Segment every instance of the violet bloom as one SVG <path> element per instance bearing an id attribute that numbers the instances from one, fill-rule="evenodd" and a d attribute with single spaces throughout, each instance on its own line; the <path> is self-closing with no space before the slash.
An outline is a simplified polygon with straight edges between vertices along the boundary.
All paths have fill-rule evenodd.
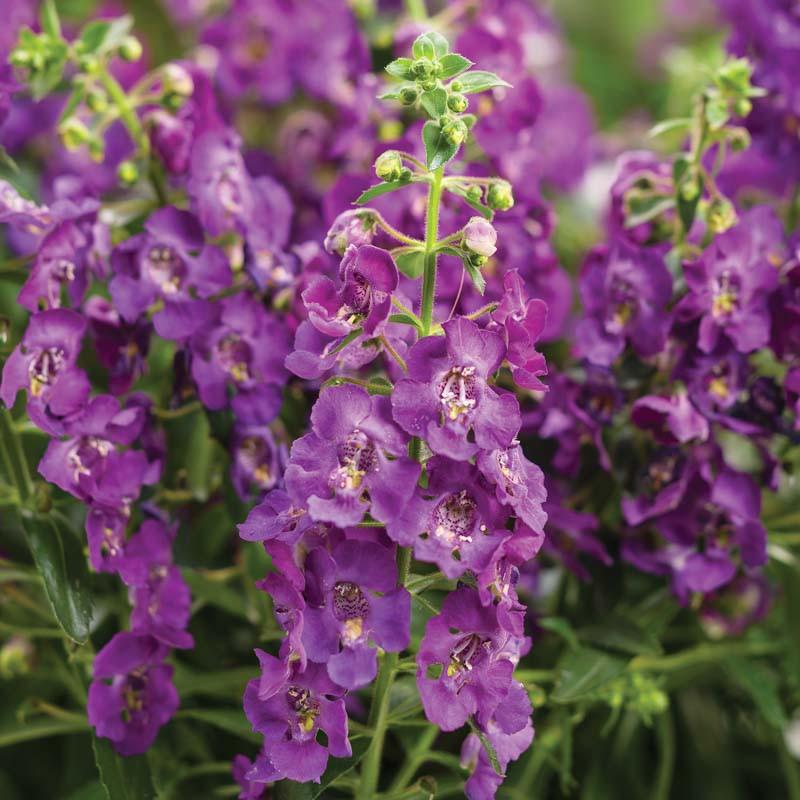
<path id="1" fill-rule="evenodd" d="M 473 715 L 479 723 L 485 725 L 491 719 L 499 705 L 507 701 L 512 712 L 519 704 L 519 698 L 510 692 L 517 654 L 508 648 L 510 635 L 499 626 L 495 607 L 482 605 L 476 591 L 463 586 L 450 594 L 444 600 L 440 614 L 428 620 L 417 658 L 417 684 L 426 717 L 444 731 L 457 730 Z"/>
<path id="2" fill-rule="evenodd" d="M 347 689 L 353 690 L 369 684 L 377 674 L 377 646 L 388 652 L 400 652 L 408 646 L 410 631 L 410 596 L 407 590 L 397 586 L 397 570 L 394 551 L 374 542 L 347 540 L 333 546 L 330 553 L 321 547 L 311 551 L 306 560 L 306 577 L 304 621 L 302 640 L 308 660 L 326 664 L 329 676 L 334 682 Z"/>
<path id="3" fill-rule="evenodd" d="M 371 245 L 356 246 L 351 244 L 342 259 L 339 271 L 340 289 L 327 277 L 321 276 L 301 294 L 311 322 L 321 333 L 334 337 L 345 336 L 360 328 L 370 335 L 377 335 L 391 312 L 391 293 L 397 289 L 399 278 L 397 267 L 389 252 Z"/>
<path id="4" fill-rule="evenodd" d="M 289 345 L 285 326 L 275 317 L 267 312 L 261 303 L 249 294 L 243 293 L 216 303 L 218 319 L 192 337 L 191 348 L 193 353 L 191 370 L 202 402 L 208 409 L 217 410 L 227 406 L 229 386 L 236 389 L 231 405 L 239 422 L 249 425 L 264 425 L 275 417 L 281 406 L 285 371 L 283 364 Z"/>
<path id="5" fill-rule="evenodd" d="M 703 629 L 710 638 L 717 639 L 739 636 L 751 625 L 763 619 L 770 608 L 773 592 L 766 578 L 762 575 L 747 575 L 743 574 L 738 576 L 728 585 L 704 597 L 698 613 Z"/>
<path id="6" fill-rule="evenodd" d="M 689 442 L 693 440 L 704 441 L 709 437 L 709 424 L 705 417 L 698 412 L 685 391 L 679 390 L 670 397 L 646 396 L 636 400 L 631 409 L 631 421 L 640 428 L 651 431 L 657 442 L 670 445 Z"/>
<path id="7" fill-rule="evenodd" d="M 633 526 L 639 525 L 648 520 L 674 510 L 681 501 L 691 480 L 697 476 L 697 467 L 694 460 L 688 458 L 678 447 L 661 447 L 649 460 L 644 467 L 635 497 L 624 497 L 620 503 L 626 523 Z"/>
<path id="8" fill-rule="evenodd" d="M 127 756 L 143 753 L 152 745 L 161 727 L 173 716 L 179 705 L 179 698 L 172 681 L 173 667 L 163 663 L 167 648 L 150 636 L 142 636 L 129 632 L 123 632 L 115 635 L 107 645 L 94 657 L 93 680 L 89 688 L 87 708 L 89 722 L 95 729 L 97 735 L 109 739 L 119 754 Z"/>
<path id="9" fill-rule="evenodd" d="M 131 472 L 142 475 L 147 471 L 147 459 L 144 453 L 138 450 L 118 451 L 115 444 L 131 444 L 138 436 L 144 426 L 144 412 L 136 408 L 120 410 L 117 400 L 107 395 L 101 395 L 92 399 L 80 417 L 69 426 L 69 438 L 63 440 L 55 439 L 51 440 L 38 468 L 41 475 L 47 480 L 80 499 L 91 499 L 107 470 L 118 472 Z"/>
<path id="10" fill-rule="evenodd" d="M 231 478 L 234 486 L 241 499 L 247 501 L 253 494 L 260 495 L 276 487 L 281 480 L 287 458 L 286 445 L 277 442 L 270 428 L 264 424 L 259 426 L 237 426 L 234 430 L 232 445 L 232 455 Z"/>
<path id="11" fill-rule="evenodd" d="M 400 426 L 410 434 L 425 439 L 434 452 L 458 460 L 467 460 L 480 449 L 491 450 L 509 447 L 520 428 L 520 413 L 516 398 L 510 393 L 501 394 L 489 385 L 489 378 L 498 368 L 505 354 L 502 338 L 494 331 L 480 329 L 474 322 L 462 317 L 443 324 L 445 336 L 432 336 L 419 340 L 408 353 L 408 377 L 396 383 L 392 396 L 393 416 Z M 474 436 L 474 442 L 469 438 L 470 431 Z"/>
<path id="12" fill-rule="evenodd" d="M 0 397 L 8 408 L 12 407 L 19 390 L 24 388 L 28 395 L 28 413 L 36 425 L 51 433 L 58 433 L 63 425 L 59 421 L 82 408 L 90 391 L 86 374 L 76 366 L 87 321 L 79 314 L 67 309 L 52 309 L 32 315 L 22 340 L 5 362 L 0 388 Z"/>
<path id="13" fill-rule="evenodd" d="M 43 234 L 53 223 L 53 214 L 47 206 L 39 205 L 22 197 L 13 185 L 4 180 L 0 180 L 0 224 L 6 224 L 18 230 L 33 234 Z"/>
<path id="14" fill-rule="evenodd" d="M 178 568 L 172 564 L 172 548 L 175 531 L 158 520 L 151 519 L 143 522 L 138 532 L 131 537 L 126 544 L 124 556 L 119 563 L 120 576 L 129 588 L 133 607 L 130 624 L 132 632 L 150 635 L 167 645 L 176 648 L 188 648 L 193 646 L 193 637 L 185 631 L 190 615 L 191 593 Z"/>
<path id="15" fill-rule="evenodd" d="M 474 216 L 468 221 L 463 230 L 463 246 L 470 252 L 488 259 L 496 252 L 497 232 L 491 223 L 482 217 Z"/>
<path id="16" fill-rule="evenodd" d="M 349 757 L 352 753 L 348 737 L 347 715 L 342 697 L 345 691 L 330 680 L 324 665 L 309 663 L 302 672 L 296 663 L 290 665 L 261 651 L 256 651 L 261 664 L 262 678 L 249 682 L 244 694 L 244 709 L 254 731 L 264 735 L 264 758 L 259 767 L 271 769 L 275 780 L 279 777 L 298 782 L 319 781 L 327 765 L 329 754 L 338 757 Z M 247 776 L 252 780 L 263 780 L 261 770 L 253 769 Z M 327 738 L 326 745 L 317 740 L 321 732 Z"/>
<path id="17" fill-rule="evenodd" d="M 770 337 L 769 297 L 778 285 L 778 267 L 783 261 L 783 226 L 769 207 L 757 207 L 743 214 L 738 225 L 717 237 L 700 259 L 683 267 L 689 291 L 678 307 L 678 313 L 685 318 L 700 317 L 699 348 L 708 353 L 714 350 L 722 336 L 727 336 L 739 352 L 748 353 L 767 345 Z"/>
<path id="18" fill-rule="evenodd" d="M 239 786 L 241 790 L 237 797 L 240 800 L 260 800 L 263 796 L 266 789 L 266 782 L 254 781 L 248 778 L 248 774 L 255 768 L 256 761 L 252 761 L 243 754 L 237 754 L 232 761 L 232 776 L 234 780 Z"/>
<path id="19" fill-rule="evenodd" d="M 578 324 L 576 331 L 576 341 L 581 354 L 594 364 L 608 366 L 623 352 L 626 342 L 642 357 L 654 356 L 663 349 L 670 323 L 666 307 L 672 296 L 672 280 L 662 257 L 655 252 L 636 248 L 619 241 L 610 248 L 596 247 L 589 253 L 582 268 L 579 285 L 585 315 Z"/>
<path id="20" fill-rule="evenodd" d="M 530 746 L 535 736 L 531 716 L 532 709 L 526 690 L 522 684 L 512 681 L 507 700 L 499 705 L 493 716 L 486 725 L 484 732 L 493 747 L 503 774 L 498 774 L 491 765 L 486 751 L 477 735 L 472 733 L 466 737 L 461 750 L 461 764 L 470 771 L 471 775 L 464 786 L 465 796 L 470 800 L 493 800 L 502 782 L 509 763 L 519 758 Z"/>
<path id="21" fill-rule="evenodd" d="M 339 214 L 334 220 L 325 237 L 324 248 L 328 253 L 343 256 L 350 246 L 360 247 L 371 244 L 376 232 L 376 219 L 374 210 L 366 208 L 349 209 Z"/>
<path id="22" fill-rule="evenodd" d="M 428 460 L 428 486 L 420 489 L 398 510 L 395 517 L 387 524 L 387 534 L 402 546 L 413 546 L 415 557 L 419 560 L 435 563 L 448 578 L 457 578 L 469 569 L 479 573 L 489 564 L 495 551 L 511 533 L 504 527 L 509 515 L 482 483 L 478 469 L 467 462 L 454 462 L 440 456 Z"/>
<path id="23" fill-rule="evenodd" d="M 231 273 L 224 253 L 218 248 L 204 243 L 203 231 L 197 219 L 187 212 L 171 207 L 156 210 L 147 220 L 144 233 L 131 237 L 117 247 L 111 256 L 115 274 L 108 286 L 115 305 L 126 322 L 132 323 L 159 300 L 164 306 L 153 315 L 153 323 L 160 336 L 170 339 L 185 339 L 209 319 L 212 312 L 210 304 L 205 299 L 231 284 Z"/>
<path id="24" fill-rule="evenodd" d="M 367 511 L 374 519 L 384 522 L 395 520 L 411 497 L 419 472 L 418 464 L 406 456 L 408 439 L 392 420 L 389 399 L 383 396 L 371 396 L 362 388 L 350 385 L 329 387 L 321 393 L 311 413 L 312 432 L 294 442 L 285 474 L 287 491 L 296 505 L 306 505 L 314 520 L 330 522 L 342 527 L 359 523 Z"/>
<path id="25" fill-rule="evenodd" d="M 506 356 L 515 382 L 518 386 L 538 391 L 545 391 L 548 387 L 540 381 L 539 376 L 548 374 L 544 356 L 535 349 L 536 342 L 543 334 L 547 321 L 548 306 L 541 300 L 528 298 L 523 281 L 517 269 L 506 272 L 503 279 L 504 293 L 498 306 L 492 314 L 489 328 L 498 331 L 504 339 L 506 346 Z"/>

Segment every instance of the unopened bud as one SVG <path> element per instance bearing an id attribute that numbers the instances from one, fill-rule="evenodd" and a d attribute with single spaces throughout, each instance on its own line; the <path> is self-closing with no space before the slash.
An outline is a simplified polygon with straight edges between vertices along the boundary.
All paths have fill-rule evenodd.
<path id="1" fill-rule="evenodd" d="M 434 77 L 435 73 L 434 65 L 428 58 L 421 58 L 414 61 L 411 70 L 413 75 L 419 80 L 425 80 Z"/>
<path id="2" fill-rule="evenodd" d="M 459 145 L 463 143 L 467 136 L 467 128 L 461 120 L 456 119 L 448 122 L 442 126 L 442 136 L 453 145 Z"/>
<path id="3" fill-rule="evenodd" d="M 472 202 L 481 202 L 483 198 L 483 192 L 481 187 L 477 185 L 472 185 L 467 188 L 466 193 L 466 198 Z"/>
<path id="4" fill-rule="evenodd" d="M 496 252 L 497 233 L 492 224 L 482 217 L 473 216 L 464 227 L 462 246 L 473 254 L 483 257 L 484 261 Z"/>
<path id="5" fill-rule="evenodd" d="M 447 100 L 447 105 L 450 111 L 457 113 L 463 113 L 468 108 L 468 99 L 462 94 L 451 94 Z"/>
<path id="6" fill-rule="evenodd" d="M 402 104 L 408 106 L 413 105 L 417 101 L 419 94 L 415 87 L 408 86 L 401 89 L 399 93 L 399 99 Z"/>
<path id="7" fill-rule="evenodd" d="M 164 66 L 161 71 L 164 93 L 168 95 L 173 94 L 186 98 L 192 95 L 194 87 L 192 78 L 188 71 L 178 64 L 170 63 Z"/>
<path id="8" fill-rule="evenodd" d="M 691 202 L 698 198 L 701 192 L 701 185 L 696 175 L 690 172 L 684 176 L 679 185 L 679 192 L 682 199 L 687 202 Z"/>
<path id="9" fill-rule="evenodd" d="M 72 151 L 77 149 L 88 142 L 91 138 L 91 133 L 85 124 L 75 117 L 69 117 L 63 121 L 59 127 L 58 132 L 64 147 L 68 150 Z"/>
<path id="10" fill-rule="evenodd" d="M 96 163 L 102 163 L 105 156 L 105 149 L 103 140 L 99 138 L 94 138 L 89 141 L 87 146 L 90 158 Z"/>
<path id="11" fill-rule="evenodd" d="M 105 92 L 96 86 L 87 93 L 86 100 L 87 107 L 94 113 L 102 113 L 108 108 L 108 98 Z"/>
<path id="12" fill-rule="evenodd" d="M 734 105 L 734 111 L 737 116 L 742 117 L 748 116 L 752 109 L 752 104 L 750 100 L 746 98 L 739 98 Z"/>
<path id="13" fill-rule="evenodd" d="M 455 93 L 460 93 L 463 89 L 463 84 L 461 81 L 455 80 L 450 83 L 450 90 Z"/>
<path id="14" fill-rule="evenodd" d="M 388 150 L 381 154 L 377 159 L 374 165 L 375 173 L 380 180 L 387 181 L 395 181 L 400 179 L 403 168 L 402 160 L 398 152 L 393 150 Z"/>
<path id="15" fill-rule="evenodd" d="M 130 186 L 136 183 L 139 177 L 139 172 L 138 168 L 134 162 L 127 160 L 120 163 L 117 170 L 118 177 L 121 183 L 127 186 Z"/>
<path id="16" fill-rule="evenodd" d="M 96 75 L 100 68 L 100 63 L 96 56 L 92 55 L 84 55 L 79 58 L 79 66 L 82 72 L 88 75 Z"/>
<path id="17" fill-rule="evenodd" d="M 125 36 L 119 47 L 119 56 L 124 60 L 130 62 L 138 61 L 142 57 L 143 49 L 139 40 L 134 36 Z"/>
<path id="18" fill-rule="evenodd" d="M 747 149 L 751 143 L 751 137 L 747 129 L 740 127 L 729 129 L 728 136 L 728 142 L 733 152 L 740 152 Z"/>
<path id="19" fill-rule="evenodd" d="M 489 185 L 487 192 L 487 205 L 494 210 L 506 211 L 510 209 L 514 206 L 514 199 L 511 185 L 506 181 L 497 181 Z"/>
<path id="20" fill-rule="evenodd" d="M 731 228 L 736 223 L 737 217 L 735 209 L 732 203 L 725 198 L 719 198 L 712 201 L 709 206 L 707 213 L 707 223 L 710 231 L 716 234 L 720 234 Z"/>
<path id="21" fill-rule="evenodd" d="M 22 636 L 14 635 L 5 642 L 0 650 L 0 676 L 9 679 L 29 673 L 33 664 L 34 654 L 34 649 L 30 640 Z"/>

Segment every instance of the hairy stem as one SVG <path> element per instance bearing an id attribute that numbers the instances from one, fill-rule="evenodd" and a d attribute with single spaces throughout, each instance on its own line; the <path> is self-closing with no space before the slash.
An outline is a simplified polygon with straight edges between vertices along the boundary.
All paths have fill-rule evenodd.
<path id="1" fill-rule="evenodd" d="M 436 249 L 438 232 L 439 212 L 442 191 L 443 167 L 439 167 L 433 174 L 433 179 L 429 188 L 426 228 L 424 266 L 420 316 L 422 321 L 424 337 L 431 332 L 436 285 L 437 254 Z"/>

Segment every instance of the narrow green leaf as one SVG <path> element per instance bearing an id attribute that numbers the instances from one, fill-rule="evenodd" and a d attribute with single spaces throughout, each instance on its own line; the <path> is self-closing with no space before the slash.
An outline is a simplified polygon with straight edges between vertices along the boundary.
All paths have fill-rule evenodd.
<path id="1" fill-rule="evenodd" d="M 28 741 L 32 741 L 52 736 L 58 736 L 77 733 L 89 733 L 88 724 L 85 719 L 66 720 L 47 718 L 40 718 L 23 722 L 13 721 L 0 725 L 0 748 Z"/>
<path id="2" fill-rule="evenodd" d="M 562 637 L 571 649 L 579 649 L 580 645 L 576 634 L 569 620 L 562 617 L 553 616 L 541 618 L 538 622 L 539 626 Z"/>
<path id="3" fill-rule="evenodd" d="M 91 597 L 88 590 L 88 570 L 84 554 L 76 536 L 67 529 L 66 522 L 51 516 L 35 515 L 22 518 L 27 540 L 37 568 L 43 579 L 46 594 L 55 617 L 67 636 L 79 644 L 84 644 L 88 639 L 92 614 Z"/>
<path id="4" fill-rule="evenodd" d="M 312 789 L 311 800 L 324 797 L 324 794 L 335 780 L 352 771 L 361 761 L 369 748 L 371 740 L 365 737 L 351 739 L 352 754 L 349 758 L 339 759 L 330 759 L 328 767 L 322 777 L 319 784 L 313 784 Z"/>
<path id="5" fill-rule="evenodd" d="M 363 192 L 354 202 L 355 205 L 363 205 L 376 197 L 392 192 L 410 185 L 412 181 L 392 181 L 390 182 L 382 182 L 371 187 Z"/>
<path id="6" fill-rule="evenodd" d="M 308 783 L 298 783 L 284 779 L 274 784 L 271 790 L 271 795 L 277 800 L 311 800 L 314 796 L 312 793 L 316 787 L 316 784 Z"/>
<path id="7" fill-rule="evenodd" d="M 570 703 L 585 699 L 598 689 L 606 685 L 625 672 L 627 664 L 626 660 L 589 648 L 582 648 L 577 650 L 570 650 L 561 659 L 559 665 L 559 678 L 557 686 L 550 696 L 553 701 L 560 703 Z"/>
<path id="8" fill-rule="evenodd" d="M 649 221 L 675 207 L 676 203 L 674 197 L 654 194 L 650 194 L 646 196 L 637 196 L 629 193 L 625 200 L 629 211 L 626 215 L 625 228 L 632 228 Z"/>
<path id="9" fill-rule="evenodd" d="M 0 166 L 4 166 L 11 171 L 15 173 L 19 173 L 19 167 L 4 147 L 0 144 Z"/>
<path id="10" fill-rule="evenodd" d="M 440 65 L 442 69 L 440 77 L 445 80 L 456 76 L 473 66 L 473 62 L 459 54 L 454 53 L 445 55 L 440 59 Z"/>
<path id="11" fill-rule="evenodd" d="M 486 735 L 476 724 L 471 717 L 467 719 L 471 730 L 478 738 L 486 753 L 492 767 L 497 775 L 503 776 L 504 774 L 499 762 L 496 752 L 493 745 Z"/>
<path id="12" fill-rule="evenodd" d="M 420 98 L 421 105 L 432 118 L 438 118 L 447 112 L 447 92 L 442 88 L 435 88 L 422 94 Z"/>
<path id="13" fill-rule="evenodd" d="M 423 139 L 426 151 L 426 159 L 427 165 L 430 170 L 434 170 L 448 163 L 456 154 L 459 148 L 458 145 L 453 144 L 442 136 L 441 127 L 437 122 L 431 121 L 427 121 L 423 128 Z"/>
<path id="14" fill-rule="evenodd" d="M 260 743 L 264 737 L 253 731 L 243 711 L 239 708 L 234 710 L 228 709 L 183 709 L 178 711 L 175 716 L 176 719 L 190 719 L 206 723 L 246 740 Z"/>
<path id="15" fill-rule="evenodd" d="M 493 210 L 479 201 L 475 201 L 468 197 L 466 190 L 462 187 L 455 185 L 446 185 L 445 189 L 451 193 L 460 197 L 473 209 L 486 219 L 491 221 L 494 216 Z"/>
<path id="16" fill-rule="evenodd" d="M 14 421 L 8 409 L 0 407 L 0 453 L 2 457 L 4 471 L 8 480 L 16 489 L 21 503 L 25 504 L 32 495 L 33 488 L 27 463 L 19 436 L 16 430 Z"/>
<path id="17" fill-rule="evenodd" d="M 657 655 L 663 652 L 660 643 L 653 633 L 644 629 L 628 618 L 618 615 L 611 614 L 604 617 L 603 623 L 585 627 L 578 631 L 578 635 L 582 641 L 608 649 L 634 655 Z"/>
<path id="18" fill-rule="evenodd" d="M 424 268 L 424 253 L 419 250 L 412 250 L 399 253 L 395 258 L 398 269 L 408 277 L 414 279 L 423 274 Z"/>
<path id="19" fill-rule="evenodd" d="M 191 591 L 193 598 L 200 599 L 209 604 L 222 609 L 233 615 L 249 620 L 247 613 L 246 600 L 243 594 L 241 594 L 222 582 L 210 579 L 200 572 L 190 568 L 186 568 L 181 571 Z"/>
<path id="20" fill-rule="evenodd" d="M 73 89 L 68 98 L 59 118 L 59 121 L 62 122 L 71 116 L 83 100 L 85 96 L 85 84 L 80 84 Z"/>
<path id="21" fill-rule="evenodd" d="M 418 322 L 413 318 L 406 314 L 398 313 L 389 315 L 389 321 L 394 323 L 407 325 L 415 328 L 419 328 Z M 2 580 L 2 573 L 0 573 L 0 583 Z"/>
<path id="22" fill-rule="evenodd" d="M 97 768 L 108 800 L 154 800 L 156 794 L 153 784 L 147 757 L 143 755 L 123 758 L 116 753 L 108 739 L 93 736 L 93 746 Z"/>
<path id="23" fill-rule="evenodd" d="M 669 132 L 687 129 L 692 123 L 692 118 L 678 118 L 665 120 L 652 127 L 648 132 L 648 136 L 654 138 Z"/>
<path id="24" fill-rule="evenodd" d="M 243 694 L 248 681 L 256 677 L 258 671 L 250 667 L 233 668 L 216 671 L 201 671 L 195 672 L 181 663 L 177 663 L 175 668 L 174 681 L 179 693 L 182 698 L 199 696 L 223 699 L 240 699 Z"/>
<path id="25" fill-rule="evenodd" d="M 497 87 L 512 87 L 510 84 L 495 74 L 487 71 L 479 70 L 474 70 L 466 73 L 460 76 L 458 80 L 462 87 L 460 91 L 465 94 L 482 92 Z"/>
<path id="26" fill-rule="evenodd" d="M 406 80 L 411 79 L 413 76 L 411 72 L 411 68 L 413 64 L 413 60 L 409 58 L 398 58 L 388 64 L 384 70 L 391 75 Z"/>
<path id="27" fill-rule="evenodd" d="M 444 57 L 449 52 L 449 44 L 446 38 L 438 32 L 433 31 L 429 31 L 418 36 L 412 46 L 412 53 L 415 58 L 426 58 L 433 60 Z"/>
<path id="28" fill-rule="evenodd" d="M 463 259 L 463 265 L 474 287 L 482 297 L 485 292 L 486 282 L 480 270 L 480 268 L 474 265 L 467 259 Z"/>
<path id="29" fill-rule="evenodd" d="M 55 3 L 55 0 L 44 0 L 40 10 L 40 23 L 43 31 L 50 36 L 57 39 L 61 37 L 61 27 Z"/>
<path id="30" fill-rule="evenodd" d="M 782 732 L 788 721 L 781 701 L 775 674 L 767 667 L 757 662 L 734 656 L 724 659 L 724 667 L 730 676 L 744 691 L 748 693 L 766 722 Z"/>
<path id="31" fill-rule="evenodd" d="M 133 17 L 126 15 L 112 20 L 97 20 L 89 22 L 81 31 L 80 40 L 83 44 L 84 52 L 99 55 L 109 52 L 117 48 L 133 28 Z"/>

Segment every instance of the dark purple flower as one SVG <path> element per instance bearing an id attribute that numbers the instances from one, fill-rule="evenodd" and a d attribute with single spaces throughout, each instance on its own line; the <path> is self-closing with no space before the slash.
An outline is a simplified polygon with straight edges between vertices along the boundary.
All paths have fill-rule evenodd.
<path id="1" fill-rule="evenodd" d="M 264 424 L 259 426 L 237 426 L 234 430 L 232 445 L 232 457 L 231 478 L 238 494 L 245 501 L 255 493 L 257 497 L 277 486 L 281 480 L 287 457 L 286 446 L 282 443 L 277 442 L 270 428 Z"/>
<path id="2" fill-rule="evenodd" d="M 261 756 L 254 761 L 252 761 L 243 754 L 237 754 L 232 761 L 232 775 L 234 780 L 239 786 L 241 791 L 238 795 L 239 800 L 260 800 L 263 796 L 266 789 L 265 782 L 255 781 L 249 778 L 248 775 L 255 766 Z"/>
<path id="3" fill-rule="evenodd" d="M 18 391 L 24 388 L 28 395 L 28 412 L 34 422 L 48 432 L 58 433 L 62 426 L 61 420 L 81 409 L 89 393 L 88 380 L 84 372 L 75 367 L 87 323 L 79 313 L 65 309 L 52 309 L 32 315 L 22 340 L 8 358 L 3 369 L 0 397 L 8 408 L 13 406 Z"/>
<path id="4" fill-rule="evenodd" d="M 739 636 L 751 625 L 761 620 L 767 613 L 771 605 L 773 593 L 766 578 L 762 575 L 747 575 L 743 574 L 738 576 L 728 585 L 704 597 L 698 613 L 704 630 L 709 637 L 715 639 Z"/>
<path id="5" fill-rule="evenodd" d="M 684 265 L 684 272 L 690 292 L 678 305 L 678 313 L 683 319 L 700 317 L 698 347 L 708 354 L 715 349 L 722 335 L 727 336 L 739 352 L 747 353 L 767 345 L 770 337 L 769 297 L 778 285 L 778 267 L 783 261 L 783 226 L 769 207 L 757 207 L 743 214 L 738 225 L 717 237 L 700 259 Z"/>
<path id="6" fill-rule="evenodd" d="M 191 600 L 190 591 L 179 570 L 172 562 L 172 547 L 175 531 L 158 520 L 151 519 L 143 522 L 138 532 L 127 541 L 123 558 L 119 562 L 119 572 L 122 579 L 129 588 L 133 607 L 131 618 L 131 630 L 136 633 L 148 634 L 171 647 L 188 648 L 193 646 L 193 638 L 185 629 L 189 621 Z"/>
<path id="7" fill-rule="evenodd" d="M 127 756 L 143 753 L 150 747 L 162 726 L 173 716 L 179 705 L 179 698 L 172 681 L 173 668 L 163 663 L 166 647 L 151 637 L 124 632 L 118 634 L 94 657 L 93 680 L 89 688 L 87 708 L 89 721 L 99 736 L 110 739 L 118 753 Z"/>
<path id="8" fill-rule="evenodd" d="M 268 313 L 261 303 L 249 294 L 241 293 L 216 304 L 218 319 L 193 337 L 191 343 L 193 356 L 191 370 L 201 399 L 206 407 L 215 410 L 227 407 L 229 386 L 236 390 L 231 404 L 239 422 L 248 425 L 263 425 L 273 419 L 280 409 L 285 373 L 283 364 L 289 345 L 285 327 L 276 317 Z"/>
<path id="9" fill-rule="evenodd" d="M 705 441 L 709 435 L 709 424 L 705 417 L 698 412 L 685 391 L 679 390 L 670 397 L 654 396 L 646 396 L 638 399 L 631 408 L 631 421 L 640 428 L 651 431 L 657 442 L 669 445 L 688 442 L 692 440 Z"/>
<path id="10" fill-rule="evenodd" d="M 302 642 L 309 661 L 326 663 L 330 678 L 341 687 L 353 690 L 366 685 L 374 679 L 377 672 L 376 646 L 388 652 L 399 652 L 408 646 L 410 631 L 410 596 L 407 590 L 397 586 L 397 570 L 393 551 L 373 542 L 353 540 L 347 540 L 333 546 L 329 554 L 323 547 L 312 550 L 306 559 L 305 602 Z"/>
<path id="11" fill-rule="evenodd" d="M 342 696 L 345 691 L 330 680 L 324 665 L 309 663 L 302 672 L 296 662 L 289 664 L 263 652 L 257 650 L 262 672 L 261 679 L 250 681 L 244 694 L 244 709 L 254 731 L 264 735 L 264 754 L 266 761 L 279 777 L 299 782 L 318 782 L 327 765 L 329 754 L 338 757 L 349 757 L 352 752 L 348 738 L 347 716 Z M 327 740 L 324 745 L 317 739 L 322 731 Z M 258 775 L 248 775 L 252 780 Z"/>
<path id="12" fill-rule="evenodd" d="M 0 224 L 6 224 L 16 229 L 35 235 L 39 235 L 45 232 L 53 223 L 54 219 L 51 210 L 47 207 L 33 202 L 22 197 L 14 186 L 4 180 L 0 180 Z"/>
<path id="13" fill-rule="evenodd" d="M 596 247 L 587 257 L 582 268 L 579 285 L 585 315 L 578 324 L 576 331 L 576 341 L 581 354 L 594 364 L 608 366 L 623 352 L 626 342 L 642 357 L 654 356 L 663 349 L 670 323 L 666 307 L 672 295 L 672 280 L 661 256 L 652 251 L 634 248 L 620 241 L 610 247 Z"/>
<path id="14" fill-rule="evenodd" d="M 399 277 L 397 267 L 389 252 L 370 245 L 357 246 L 351 245 L 347 250 L 341 262 L 339 272 L 340 288 L 328 278 L 321 275 L 302 295 L 311 322 L 321 333 L 334 337 L 345 336 L 360 328 L 370 336 L 378 333 L 391 312 L 391 293 L 397 289 Z"/>
<path id="15" fill-rule="evenodd" d="M 502 338 L 494 331 L 482 330 L 473 322 L 463 317 L 444 323 L 445 336 L 432 336 L 422 339 L 411 348 L 408 357 L 408 378 L 398 381 L 392 395 L 393 417 L 408 433 L 426 440 L 434 452 L 458 460 L 468 459 L 480 449 L 491 450 L 509 447 L 518 431 L 520 423 L 519 405 L 512 394 L 498 392 L 489 385 L 488 379 L 498 368 L 505 354 Z M 469 439 L 470 431 L 474 436 L 474 442 Z"/>
<path id="16" fill-rule="evenodd" d="M 343 526 L 358 524 L 368 511 L 374 519 L 385 522 L 396 519 L 411 496 L 419 473 L 419 465 L 406 456 L 408 439 L 392 420 L 389 399 L 383 396 L 371 396 L 362 388 L 350 385 L 329 387 L 322 392 L 311 413 L 312 432 L 294 442 L 285 474 L 287 491 L 296 505 L 307 506 L 313 519 Z"/>
<path id="17" fill-rule="evenodd" d="M 116 307 L 126 322 L 133 323 L 159 300 L 164 306 L 153 315 L 153 323 L 160 336 L 171 339 L 185 339 L 211 318 L 212 306 L 204 299 L 231 284 L 231 274 L 225 254 L 218 248 L 204 243 L 203 231 L 197 219 L 187 212 L 173 207 L 166 207 L 154 212 L 146 222 L 144 233 L 130 238 L 116 248 L 112 256 L 115 274 L 108 286 Z"/>
<path id="18" fill-rule="evenodd" d="M 333 222 L 326 235 L 324 242 L 324 249 L 329 253 L 343 256 L 350 246 L 360 247 L 371 243 L 375 235 L 376 221 L 374 210 L 367 208 L 349 209 L 339 214 Z"/>
<path id="19" fill-rule="evenodd" d="M 511 714 L 522 701 L 511 691 L 513 670 L 519 655 L 519 644 L 498 624 L 496 609 L 492 606 L 483 606 L 475 590 L 463 587 L 449 594 L 444 600 L 440 614 L 428 620 L 417 658 L 417 683 L 426 717 L 446 732 L 462 727 L 473 715 L 481 725 L 487 724 L 501 703 L 508 702 Z"/>

